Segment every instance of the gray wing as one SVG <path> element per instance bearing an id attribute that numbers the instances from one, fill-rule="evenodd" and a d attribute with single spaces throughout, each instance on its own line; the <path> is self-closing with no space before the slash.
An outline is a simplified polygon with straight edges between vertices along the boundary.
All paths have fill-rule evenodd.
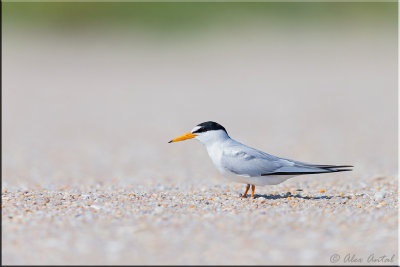
<path id="1" fill-rule="evenodd" d="M 321 165 L 311 164 L 278 157 L 266 153 L 244 145 L 231 139 L 231 143 L 224 149 L 221 161 L 222 165 L 228 170 L 238 175 L 254 177 L 258 176 L 277 175 L 293 175 L 310 174 L 325 173 L 343 171 L 347 171 L 351 169 L 339 169 L 345 167 L 353 167 L 351 166 Z"/>

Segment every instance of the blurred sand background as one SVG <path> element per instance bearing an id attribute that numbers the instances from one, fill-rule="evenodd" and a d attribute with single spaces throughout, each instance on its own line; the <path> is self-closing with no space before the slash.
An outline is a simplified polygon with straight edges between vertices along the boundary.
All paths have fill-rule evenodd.
<path id="1" fill-rule="evenodd" d="M 397 3 L 113 3 L 3 3 L 2 46 L 2 171 L 3 264 L 137 264 L 142 263 L 197 264 L 223 263 L 282 264 L 328 264 L 332 253 L 392 254 L 397 252 Z M 234 139 L 274 155 L 321 164 L 353 164 L 355 171 L 328 175 L 297 177 L 277 186 L 256 188 L 256 192 L 266 201 L 262 204 L 237 198 L 245 185 L 231 183 L 220 176 L 201 144 L 194 141 L 168 144 L 169 140 L 189 131 L 197 124 L 208 120 L 220 122 Z M 365 203 L 371 210 L 336 203 L 337 214 L 331 217 L 323 213 L 315 213 L 317 209 L 309 199 L 288 215 L 289 205 L 278 212 L 269 204 L 274 201 L 289 203 L 286 199 L 268 199 L 272 193 L 294 192 L 300 188 L 307 188 L 310 197 L 343 195 Z M 65 212 L 73 208 L 55 196 L 74 196 L 84 209 L 98 198 L 95 192 L 100 192 L 121 209 L 123 219 L 98 208 L 96 216 L 80 220 L 73 209 L 70 216 L 57 206 L 65 206 Z M 180 193 L 189 198 L 205 195 L 214 199 L 226 195 L 214 206 L 233 205 L 235 212 L 188 208 Z M 49 199 L 48 206 L 55 210 L 37 209 L 31 197 Z M 170 202 L 155 212 L 160 194 L 166 194 Z M 157 221 L 164 214 L 180 223 L 169 226 Z M 374 194 L 382 189 L 389 200 L 383 206 Z M 307 221 L 302 229 L 293 228 L 300 217 Z M 341 231 L 335 223 L 339 221 L 343 223 Z M 258 229 L 259 235 L 252 235 L 252 229 Z M 273 221 L 258 221 L 257 216 Z"/>

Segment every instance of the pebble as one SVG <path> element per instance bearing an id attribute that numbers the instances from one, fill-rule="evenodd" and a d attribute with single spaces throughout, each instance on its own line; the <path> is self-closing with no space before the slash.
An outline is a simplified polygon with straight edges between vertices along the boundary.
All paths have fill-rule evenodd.
<path id="1" fill-rule="evenodd" d="M 379 201 L 384 199 L 386 195 L 386 193 L 382 191 L 378 191 L 380 192 L 376 192 L 374 195 L 374 199 L 375 201 Z"/>

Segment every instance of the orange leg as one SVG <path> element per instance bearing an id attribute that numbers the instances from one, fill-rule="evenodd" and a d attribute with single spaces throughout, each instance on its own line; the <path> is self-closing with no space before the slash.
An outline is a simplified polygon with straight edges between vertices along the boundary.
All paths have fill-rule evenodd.
<path id="1" fill-rule="evenodd" d="M 252 185 L 252 190 L 251 197 L 254 198 L 255 185 Z"/>
<path id="2" fill-rule="evenodd" d="M 246 198 L 247 193 L 250 187 L 250 184 L 247 184 L 247 186 L 245 192 L 242 197 Z"/>

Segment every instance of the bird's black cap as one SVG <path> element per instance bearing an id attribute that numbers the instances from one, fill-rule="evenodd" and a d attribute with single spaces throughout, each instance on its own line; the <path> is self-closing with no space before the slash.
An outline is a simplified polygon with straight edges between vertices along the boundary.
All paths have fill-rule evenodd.
<path id="1" fill-rule="evenodd" d="M 214 130 L 222 130 L 226 132 L 227 133 L 226 129 L 221 125 L 215 122 L 211 121 L 207 121 L 199 124 L 196 126 L 201 127 L 192 133 L 199 133 Z"/>

